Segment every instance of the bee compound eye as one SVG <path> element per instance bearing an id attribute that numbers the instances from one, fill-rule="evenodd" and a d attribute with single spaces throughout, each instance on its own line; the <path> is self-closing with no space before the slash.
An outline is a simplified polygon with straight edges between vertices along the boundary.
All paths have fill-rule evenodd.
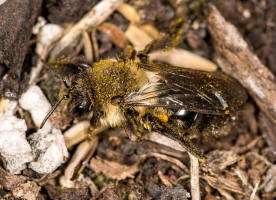
<path id="1" fill-rule="evenodd" d="M 116 105 L 117 103 L 117 105 L 121 103 L 123 98 L 123 96 L 118 95 L 111 98 L 111 104 L 112 104 Z"/>

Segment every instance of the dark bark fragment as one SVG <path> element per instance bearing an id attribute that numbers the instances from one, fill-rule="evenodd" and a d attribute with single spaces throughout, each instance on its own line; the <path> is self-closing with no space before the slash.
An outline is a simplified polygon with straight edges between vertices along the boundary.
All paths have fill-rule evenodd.
<path id="1" fill-rule="evenodd" d="M 28 42 L 31 36 L 32 27 L 35 22 L 38 12 L 41 8 L 42 0 L 9 0 L 0 6 L 0 73 L 0 95 L 9 98 L 17 98 L 20 92 L 21 87 L 22 73 L 22 68 L 23 64 L 26 54 L 28 46 Z"/>
<path id="2" fill-rule="evenodd" d="M 98 1 L 99 0 L 82 0 L 80 4 L 80 1 L 72 0 L 47 0 L 46 3 L 46 7 L 49 14 L 48 13 L 48 18 L 51 23 L 57 23 L 72 22 L 76 22 L 81 19 L 83 15 L 89 11 Z"/>

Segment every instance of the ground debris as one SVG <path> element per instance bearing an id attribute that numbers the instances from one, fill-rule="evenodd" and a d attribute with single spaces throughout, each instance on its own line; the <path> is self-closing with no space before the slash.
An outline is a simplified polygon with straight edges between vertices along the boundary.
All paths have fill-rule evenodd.
<path id="1" fill-rule="evenodd" d="M 156 184 L 152 182 L 150 182 L 146 184 L 146 187 L 149 192 L 154 199 L 167 200 L 171 199 L 176 200 L 180 200 L 187 199 L 191 197 L 190 193 L 187 192 L 183 187 L 184 186 L 178 185 L 174 187 L 168 187 L 162 186 L 160 187 Z"/>
<path id="2" fill-rule="evenodd" d="M 213 188 L 225 190 L 235 193 L 242 194 L 244 195 L 245 193 L 240 184 L 239 183 L 238 179 L 232 176 L 230 179 L 230 177 L 226 177 L 215 175 L 209 176 L 211 175 L 205 175 L 204 174 L 203 179 L 207 181 L 209 185 L 213 187 Z"/>
<path id="3" fill-rule="evenodd" d="M 265 191 L 265 192 L 270 193 L 268 192 L 273 192 L 276 188 L 276 165 L 272 165 L 274 166 L 271 166 L 267 172 L 266 177 L 265 177 L 263 185 L 260 187 L 263 187 Z"/>
<path id="4" fill-rule="evenodd" d="M 70 61 L 84 57 L 89 65 L 106 58 L 120 58 L 119 54 L 127 44 L 135 48 L 143 46 L 169 32 L 169 25 L 179 17 L 187 22 L 183 34 L 183 41 L 174 49 L 166 48 L 160 52 L 157 46 L 156 51 L 162 59 L 156 59 L 150 54 L 153 63 L 168 62 L 174 66 L 191 65 L 195 69 L 214 71 L 225 71 L 242 83 L 249 93 L 247 105 L 235 117 L 231 131 L 222 137 L 215 138 L 204 135 L 199 137 L 191 135 L 191 139 L 198 148 L 203 150 L 206 157 L 205 162 L 198 162 L 197 158 L 188 155 L 185 149 L 176 141 L 157 133 L 143 134 L 143 141 L 135 142 L 125 138 L 127 130 L 92 127 L 89 118 L 100 114 L 95 112 L 90 115 L 82 115 L 80 119 L 75 117 L 68 101 L 63 101 L 47 122 L 52 125 L 61 129 L 69 152 L 68 156 L 70 160 L 55 171 L 56 167 L 52 168 L 51 174 L 39 174 L 31 169 L 22 170 L 22 175 L 13 175 L 1 168 L 7 165 L 2 152 L 0 158 L 0 198 L 9 199 L 21 198 L 30 199 L 68 199 L 145 200 L 156 199 L 167 200 L 188 199 L 197 200 L 201 199 L 208 200 L 222 199 L 231 200 L 270 200 L 276 198 L 276 163 L 275 104 L 275 78 L 264 66 L 275 72 L 275 5 L 275 0 L 233 0 L 225 1 L 213 0 L 209 1 L 203 0 L 168 1 L 158 0 L 147 1 L 139 0 L 85 0 L 80 4 L 74 0 L 45 0 L 35 29 L 29 41 L 30 34 L 18 36 L 18 32 L 12 32 L 13 40 L 8 40 L 0 41 L 0 62 L 0 81 L 0 91 L 14 98 L 18 88 L 39 84 L 53 106 L 60 98 L 59 91 L 67 91 L 66 85 L 49 66 L 45 67 L 45 62 L 51 63 L 56 56 L 63 55 Z M 34 145 L 53 134 L 43 134 L 35 140 L 41 122 L 51 106 L 44 104 L 40 110 L 30 101 L 25 106 L 17 107 L 14 117 L 27 122 L 26 139 Z M 44 43 L 39 47 L 39 43 L 53 34 L 52 28 L 57 30 L 56 38 L 50 42 Z M 16 23 L 11 19 L 12 25 L 20 26 L 22 21 L 28 26 L 34 20 L 31 16 L 27 24 L 25 19 Z M 48 150 L 38 148 L 32 153 L 37 157 Z M 47 157 L 55 160 L 60 157 L 63 163 L 65 158 L 53 153 Z M 28 10 L 26 2 L 42 2 L 38 0 L 22 0 L 24 9 Z M 6 5 L 11 6 L 10 1 L 0 2 L 0 12 Z M 12 49 L 13 54 L 1 54 L 3 47 L 8 50 Z M 0 101 L 0 113 L 4 113 L 5 101 Z M 50 167 L 44 163 L 36 165 L 39 170 Z M 41 34 L 45 28 L 51 30 L 45 35 Z M 35 113 L 44 111 L 39 117 L 33 117 Z M 31 94 L 29 99 L 34 101 L 37 97 Z M 63 142 L 54 147 L 65 146 Z M 24 45 L 29 46 L 26 58 L 26 49 Z M 5 15 L 12 16 L 7 9 Z M 202 61 L 198 56 L 208 58 Z M 0 39 L 2 29 L 7 26 L 0 27 Z M 19 27 L 9 27 L 14 31 Z M 51 143 L 47 141 L 42 147 Z M 96 137 L 92 134 L 100 132 Z M 23 33 L 27 27 L 22 27 Z M 39 99 L 38 106 L 42 104 Z"/>
<path id="5" fill-rule="evenodd" d="M 49 184 L 45 186 L 45 188 L 50 198 L 50 199 L 57 200 L 64 200 L 62 199 L 72 200 L 79 199 L 86 200 L 90 199 L 89 190 L 88 188 L 76 188 L 60 189 L 53 186 Z"/>
<path id="6" fill-rule="evenodd" d="M 34 182 L 29 180 L 29 178 L 21 175 L 14 175 L 5 171 L 5 170 L 0 167 L 0 186 L 9 191 L 13 194 L 14 197 L 19 198 L 34 200 L 36 200 L 40 190 L 40 186 L 39 186 Z"/>
<path id="7" fill-rule="evenodd" d="M 135 157 L 127 157 L 122 155 L 118 155 L 116 152 L 112 152 L 114 155 L 114 160 L 110 161 L 111 160 L 104 159 L 98 156 L 98 157 L 92 159 L 90 163 L 91 168 L 97 172 L 101 172 L 107 176 L 108 177 L 113 179 L 122 180 L 128 177 L 133 178 L 135 174 L 139 171 L 138 164 L 139 164 L 139 160 Z M 123 160 L 128 160 L 131 162 L 129 163 L 122 163 Z M 111 151 L 108 152 L 111 153 Z"/>
<path id="8" fill-rule="evenodd" d="M 208 167 L 210 167 L 212 171 L 213 172 L 218 173 L 222 172 L 225 168 L 236 163 L 239 159 L 238 155 L 231 151 L 227 151 L 215 150 L 211 152 L 210 152 L 207 157 L 207 161 Z"/>
<path id="9" fill-rule="evenodd" d="M 17 0 L 15 1 L 7 1 L 0 6 L 0 20 L 1 24 L 0 29 L 0 84 L 0 96 L 5 96 L 6 98 L 10 98 L 14 99 L 18 97 L 21 91 L 26 85 L 27 81 L 22 72 L 23 70 L 23 62 L 24 62 L 28 47 L 28 43 L 30 39 L 32 30 L 32 26 L 34 25 L 37 15 L 42 4 L 42 0 Z"/>

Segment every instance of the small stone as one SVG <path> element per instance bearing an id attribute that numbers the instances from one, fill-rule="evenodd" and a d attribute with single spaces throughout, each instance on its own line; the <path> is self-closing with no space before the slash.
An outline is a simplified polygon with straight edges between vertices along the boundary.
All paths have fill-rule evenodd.
<path id="1" fill-rule="evenodd" d="M 19 103 L 22 108 L 30 112 L 33 120 L 36 126 L 39 127 L 44 118 L 47 114 L 51 108 L 51 106 L 47 99 L 41 90 L 38 86 L 30 86 L 30 88 L 23 94 L 19 100 Z M 45 125 L 49 123 L 47 121 Z"/>
<path id="2" fill-rule="evenodd" d="M 31 162 L 29 166 L 32 169 L 37 172 L 41 174 L 47 174 L 51 173 L 57 169 L 61 164 L 65 162 L 68 156 L 68 152 L 65 143 L 64 138 L 60 130 L 56 129 L 52 127 L 48 126 L 38 130 L 38 131 L 30 136 L 30 143 L 32 147 L 34 155 L 36 156 L 36 161 Z"/>
<path id="3" fill-rule="evenodd" d="M 33 160 L 33 156 L 31 148 L 28 142 L 27 143 L 25 132 L 27 128 L 25 121 L 21 119 L 16 118 L 13 114 L 13 110 L 14 110 L 17 104 L 14 100 L 8 104 L 6 108 L 9 108 L 4 114 L 0 115 L 0 154 L 5 160 L 7 164 L 6 169 L 7 167 L 8 171 L 14 174 L 19 174 L 22 170 L 26 168 L 26 163 L 27 163 Z"/>

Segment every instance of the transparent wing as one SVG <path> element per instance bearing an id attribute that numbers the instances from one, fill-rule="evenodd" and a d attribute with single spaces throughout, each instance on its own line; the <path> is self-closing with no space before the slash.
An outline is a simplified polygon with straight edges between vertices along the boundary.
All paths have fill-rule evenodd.
<path id="1" fill-rule="evenodd" d="M 142 64 L 144 65 L 140 66 L 146 70 L 158 72 L 159 80 L 149 80 L 139 91 L 131 93 L 130 95 L 125 98 L 124 102 L 128 105 L 137 106 L 162 107 L 179 109 L 181 108 L 189 111 L 210 114 L 215 114 L 219 115 L 223 114 L 227 114 L 234 111 L 246 101 L 247 97 L 246 92 L 236 80 L 222 73 L 216 72 L 207 72 L 181 68 L 164 65 L 155 66 Z"/>

